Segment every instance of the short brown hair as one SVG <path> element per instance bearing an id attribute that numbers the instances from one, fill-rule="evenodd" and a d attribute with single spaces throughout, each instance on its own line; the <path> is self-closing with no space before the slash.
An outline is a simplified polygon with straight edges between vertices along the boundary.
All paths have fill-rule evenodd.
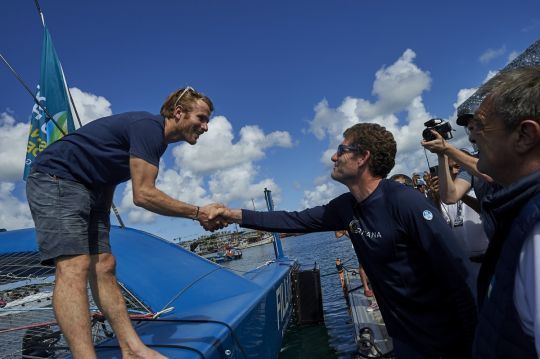
<path id="1" fill-rule="evenodd" d="M 175 91 L 169 95 L 163 104 L 161 108 L 160 113 L 164 118 L 170 118 L 173 116 L 174 110 L 176 106 L 181 106 L 185 112 L 190 112 L 192 109 L 192 105 L 199 100 L 204 101 L 208 106 L 211 112 L 213 112 L 214 108 L 212 101 L 206 96 L 190 87 L 185 87 L 187 88 L 182 88 Z M 182 96 L 179 100 L 177 99 Z"/>
<path id="2" fill-rule="evenodd" d="M 396 143 L 392 134 L 384 127 L 374 123 L 359 123 L 347 129 L 343 134 L 344 138 L 352 141 L 350 145 L 356 145 L 363 151 L 369 151 L 371 155 L 368 165 L 368 167 L 372 175 L 382 178 L 386 178 L 388 174 L 395 165 L 395 157 L 397 149 Z"/>
<path id="3" fill-rule="evenodd" d="M 414 187 L 413 182 L 413 181 L 409 176 L 399 173 L 401 174 L 394 174 L 394 175 L 390 177 L 390 180 L 399 182 L 403 181 L 403 185 L 404 184 L 410 187 Z"/>

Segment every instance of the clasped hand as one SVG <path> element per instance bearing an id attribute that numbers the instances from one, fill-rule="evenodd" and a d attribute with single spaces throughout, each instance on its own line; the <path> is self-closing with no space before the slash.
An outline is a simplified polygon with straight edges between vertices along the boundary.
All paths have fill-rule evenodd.
<path id="1" fill-rule="evenodd" d="M 206 230 L 212 232 L 223 228 L 234 222 L 231 217 L 230 209 L 223 204 L 219 203 L 213 203 L 200 208 L 199 215 L 197 219 L 202 227 Z"/>

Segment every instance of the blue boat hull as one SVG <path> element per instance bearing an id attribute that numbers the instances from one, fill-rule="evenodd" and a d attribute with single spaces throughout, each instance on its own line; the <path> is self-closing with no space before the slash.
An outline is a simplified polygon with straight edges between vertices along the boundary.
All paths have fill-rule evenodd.
<path id="1" fill-rule="evenodd" d="M 268 264 L 241 276 L 183 249 L 179 246 L 147 233 L 133 229 L 123 229 L 114 226 L 111 231 L 111 245 L 117 261 L 117 280 L 154 313 L 167 309 L 167 313 L 154 320 L 136 321 L 134 325 L 143 342 L 171 358 L 244 358 L 248 357 L 276 358 L 281 347 L 282 339 L 291 315 L 291 270 L 294 262 L 286 259 Z M 35 234 L 33 228 L 0 233 L 0 254 L 36 251 Z M 96 345 L 98 358 L 122 358 L 115 338 Z"/>

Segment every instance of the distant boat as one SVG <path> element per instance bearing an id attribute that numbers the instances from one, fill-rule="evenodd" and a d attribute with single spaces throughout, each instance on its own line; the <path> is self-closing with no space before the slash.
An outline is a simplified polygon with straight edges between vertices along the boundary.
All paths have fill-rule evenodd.
<path id="1" fill-rule="evenodd" d="M 203 257 L 212 261 L 216 263 L 220 263 L 234 260 L 241 259 L 243 254 L 241 250 L 237 248 L 232 248 L 225 251 L 212 253 L 204 255 Z"/>
<path id="2" fill-rule="evenodd" d="M 257 237 L 254 237 L 255 239 L 250 238 L 250 239 L 242 241 L 239 247 L 243 249 L 261 245 L 272 243 L 274 240 L 273 234 L 268 232 L 258 232 L 258 233 Z"/>

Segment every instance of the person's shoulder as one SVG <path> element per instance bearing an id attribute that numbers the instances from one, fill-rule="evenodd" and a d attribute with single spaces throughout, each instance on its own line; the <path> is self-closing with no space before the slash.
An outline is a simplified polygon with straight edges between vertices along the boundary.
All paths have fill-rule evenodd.
<path id="1" fill-rule="evenodd" d="M 462 168 L 456 177 L 456 179 L 461 179 L 468 182 L 469 183 L 471 183 L 473 179 L 473 177 L 466 169 Z"/>
<path id="2" fill-rule="evenodd" d="M 122 118 L 134 120 L 162 120 L 162 117 L 159 115 L 155 115 L 151 113 L 144 111 L 130 111 L 132 112 L 127 112 L 116 115 L 117 117 Z"/>
<path id="3" fill-rule="evenodd" d="M 353 195 L 349 192 L 346 192 L 332 199 L 328 204 L 352 204 L 356 203 L 356 200 Z"/>
<path id="4" fill-rule="evenodd" d="M 144 127 L 148 128 L 153 127 L 160 128 L 164 126 L 164 121 L 163 117 L 159 115 L 155 115 L 148 112 L 140 111 L 134 112 L 129 112 L 117 115 L 120 120 L 129 122 L 129 126 L 133 126 L 137 128 Z"/>
<path id="5" fill-rule="evenodd" d="M 421 192 L 415 189 L 394 181 L 389 180 L 386 180 L 382 183 L 385 203 L 393 213 L 400 213 L 404 215 L 412 213 L 418 213 L 426 209 L 431 209 L 431 205 L 429 199 Z"/>
<path id="6" fill-rule="evenodd" d="M 413 188 L 398 182 L 386 179 L 381 181 L 381 188 L 386 197 L 400 201 L 409 198 L 418 198 L 425 196 L 420 192 Z"/>

